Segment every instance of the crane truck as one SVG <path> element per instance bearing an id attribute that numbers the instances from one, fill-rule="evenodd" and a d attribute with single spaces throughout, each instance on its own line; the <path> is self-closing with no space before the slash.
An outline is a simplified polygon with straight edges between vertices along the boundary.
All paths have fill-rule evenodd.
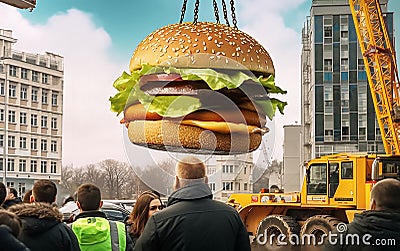
<path id="1" fill-rule="evenodd" d="M 397 68 L 394 50 L 386 27 L 378 0 L 350 0 L 349 2 L 362 54 L 377 118 L 386 154 L 350 153 L 342 153 L 324 156 L 310 160 L 305 166 L 305 175 L 300 192 L 283 193 L 278 190 L 249 194 L 232 194 L 227 201 L 237 209 L 249 233 L 254 236 L 260 236 L 268 230 L 270 235 L 278 236 L 282 233 L 286 236 L 295 235 L 299 236 L 312 235 L 318 240 L 322 235 L 335 230 L 339 224 L 352 222 L 355 214 L 370 208 L 370 193 L 373 186 L 377 181 L 387 178 L 395 178 L 400 179 L 400 150 L 399 146 L 400 128 L 400 102 L 399 98 L 400 92 Z M 274 245 L 275 241 L 265 245 Z"/>

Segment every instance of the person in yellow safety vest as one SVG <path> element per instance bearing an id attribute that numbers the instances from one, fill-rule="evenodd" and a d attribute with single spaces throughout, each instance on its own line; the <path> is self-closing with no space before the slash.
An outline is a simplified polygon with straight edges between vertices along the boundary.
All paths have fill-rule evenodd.
<path id="1" fill-rule="evenodd" d="M 101 194 L 100 189 L 96 186 L 92 184 L 82 184 L 77 191 L 77 204 L 80 212 L 76 217 L 74 222 L 72 223 L 71 228 L 77 237 L 81 251 L 89 251 L 93 250 L 100 251 L 118 251 L 133 250 L 133 243 L 128 233 L 127 235 L 124 223 L 107 220 L 106 215 L 98 209 L 102 208 Z"/>

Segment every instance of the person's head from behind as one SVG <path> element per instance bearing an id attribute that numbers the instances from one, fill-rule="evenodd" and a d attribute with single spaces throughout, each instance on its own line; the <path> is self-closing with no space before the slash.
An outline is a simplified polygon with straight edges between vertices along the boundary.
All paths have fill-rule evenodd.
<path id="1" fill-rule="evenodd" d="M 23 203 L 30 203 L 30 198 L 32 194 L 32 189 L 28 190 L 24 195 L 23 198 L 22 202 L 23 200 Z"/>
<path id="2" fill-rule="evenodd" d="M 155 213 L 162 209 L 163 207 L 160 197 L 152 191 L 144 191 L 138 198 L 131 213 L 128 218 L 127 222 L 131 225 L 130 232 L 133 236 L 139 237 L 141 234 L 149 218 Z"/>
<path id="3" fill-rule="evenodd" d="M 49 180 L 39 180 L 34 183 L 34 185 L 32 191 L 32 195 L 30 201 L 31 202 L 42 202 L 51 204 L 56 201 L 57 189 L 55 183 Z"/>
<path id="4" fill-rule="evenodd" d="M 400 181 L 395 179 L 385 179 L 376 183 L 371 191 L 371 210 L 383 210 L 400 211 Z"/>
<path id="5" fill-rule="evenodd" d="M 16 237 L 18 237 L 20 233 L 22 225 L 22 223 L 19 217 L 14 213 L 4 210 L 0 210 L 0 225 L 4 225 L 8 226 L 11 230 L 12 234 Z"/>
<path id="6" fill-rule="evenodd" d="M 91 211 L 98 210 L 102 207 L 103 203 L 101 200 L 101 193 L 99 188 L 93 184 L 89 183 L 85 183 L 78 187 L 77 192 L 77 202 L 78 208 L 82 211 Z"/>
<path id="7" fill-rule="evenodd" d="M 7 191 L 5 186 L 1 181 L 0 184 L 0 205 L 4 202 L 7 195 Z"/>
<path id="8" fill-rule="evenodd" d="M 192 156 L 188 156 L 180 160 L 177 164 L 175 169 L 176 175 L 174 185 L 174 189 L 176 190 L 183 187 L 188 185 L 194 182 L 202 182 L 207 183 L 208 181 L 206 174 L 206 167 L 201 160 L 197 158 Z"/>

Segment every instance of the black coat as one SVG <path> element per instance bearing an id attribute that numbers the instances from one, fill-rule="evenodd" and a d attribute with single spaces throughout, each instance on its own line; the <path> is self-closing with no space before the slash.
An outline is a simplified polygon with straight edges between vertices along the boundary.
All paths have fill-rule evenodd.
<path id="1" fill-rule="evenodd" d="M 6 209 L 13 205 L 22 203 L 22 200 L 19 198 L 14 198 L 16 199 L 7 200 L 3 202 L 2 206 L 5 210 Z"/>
<path id="2" fill-rule="evenodd" d="M 333 245 L 327 241 L 326 242 L 323 250 L 332 251 L 396 251 L 400 250 L 400 212 L 378 211 L 364 211 L 363 213 L 355 215 L 354 221 L 347 225 L 347 230 L 341 233 L 336 231 L 333 233 L 338 235 L 337 244 Z M 359 244 L 357 245 L 356 239 L 353 242 L 352 238 L 360 238 L 359 239 Z M 340 235 L 344 236 L 343 237 L 342 245 L 340 245 Z M 379 244 L 386 244 L 384 245 L 377 245 Z M 363 237 L 365 238 L 363 242 Z"/>
<path id="3" fill-rule="evenodd" d="M 167 208 L 157 213 L 150 217 L 142 234 L 137 241 L 134 250 L 137 251 L 171 251 L 175 250 L 184 251 L 215 251 L 250 251 L 249 235 L 240 217 L 235 209 L 223 203 L 212 200 L 212 194 L 207 184 L 201 183 L 195 183 L 177 190 L 170 196 Z"/>
<path id="4" fill-rule="evenodd" d="M 62 215 L 58 210 L 58 209 L 46 203 L 37 203 L 29 204 L 23 203 L 17 205 L 11 206 L 8 210 L 17 214 L 20 218 L 23 226 L 19 239 L 28 247 L 33 251 L 78 251 L 80 250 L 78 241 L 75 235 L 69 227 L 62 222 Z"/>
<path id="5" fill-rule="evenodd" d="M 29 249 L 12 234 L 11 230 L 8 226 L 2 225 L 0 225 L 0 251 L 29 251 Z"/>

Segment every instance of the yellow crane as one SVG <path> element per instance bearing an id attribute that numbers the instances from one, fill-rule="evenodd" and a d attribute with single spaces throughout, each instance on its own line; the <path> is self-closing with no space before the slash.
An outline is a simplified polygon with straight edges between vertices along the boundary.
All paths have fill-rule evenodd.
<path id="1" fill-rule="evenodd" d="M 386 178 L 400 178 L 400 149 L 399 145 L 400 127 L 400 93 L 397 68 L 394 50 L 386 27 L 378 0 L 350 0 L 349 2 L 364 61 L 366 72 L 385 149 L 386 154 L 382 155 L 362 153 L 356 154 L 345 153 L 323 156 L 309 161 L 306 165 L 306 173 L 300 192 L 286 193 L 281 193 L 266 191 L 250 194 L 232 194 L 227 202 L 237 208 L 241 217 L 247 228 L 248 232 L 257 237 L 262 236 L 267 231 L 276 238 L 272 242 L 265 242 L 267 247 L 276 245 L 279 234 L 286 236 L 297 235 L 302 241 L 304 236 L 313 236 L 317 243 L 323 235 L 335 230 L 341 222 L 347 223 L 352 221 L 355 213 L 359 213 L 369 208 L 371 189 L 377 181 Z"/>

